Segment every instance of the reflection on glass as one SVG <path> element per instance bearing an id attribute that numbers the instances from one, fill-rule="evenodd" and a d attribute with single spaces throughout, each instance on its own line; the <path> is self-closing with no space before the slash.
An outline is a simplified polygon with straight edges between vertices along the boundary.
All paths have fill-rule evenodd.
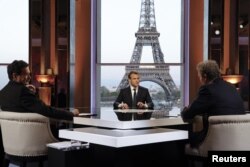
<path id="1" fill-rule="evenodd" d="M 180 116 L 180 108 L 176 107 L 173 107 L 170 111 L 164 110 L 166 109 L 150 110 L 133 109 L 121 110 L 113 110 L 113 108 L 111 107 L 91 108 L 87 107 L 74 107 L 77 108 L 80 112 L 81 113 L 79 117 L 84 118 L 88 118 L 101 120 L 114 121 L 131 121 L 146 120 L 165 119 L 172 118 L 176 118 Z M 119 118 L 116 113 L 122 113 L 120 114 L 127 113 L 128 115 L 127 120 L 119 120 Z M 137 115 L 141 113 L 149 113 L 149 115 L 145 114 L 144 116 L 146 117 L 141 117 L 142 119 L 135 118 L 135 115 Z M 71 111 L 74 109 L 72 108 L 65 108 Z"/>
<path id="2" fill-rule="evenodd" d="M 250 107 L 249 88 L 249 78 L 250 74 L 249 65 L 249 34 L 249 18 L 250 16 L 248 10 L 250 6 L 250 5 L 249 1 L 241 0 L 238 1 L 239 4 L 238 7 L 238 37 L 239 57 L 239 74 L 243 74 L 243 78 L 241 82 L 239 84 L 239 92 L 244 102 L 245 108 L 245 110 L 249 111 Z"/>
<path id="3" fill-rule="evenodd" d="M 180 111 L 181 106 L 182 106 L 180 98 L 181 98 L 181 94 L 180 87 L 181 83 L 180 74 L 180 66 L 170 66 L 169 71 L 175 84 L 176 84 L 177 90 L 174 95 L 170 97 L 168 95 L 167 97 L 166 87 L 164 87 L 155 80 L 154 78 L 141 80 L 140 85 L 149 89 L 149 92 L 151 96 L 155 106 L 155 109 L 159 109 L 164 111 L 168 111 L 171 116 L 172 112 L 173 114 L 178 115 Z M 107 110 L 112 110 L 113 108 L 113 104 L 119 93 L 118 86 L 120 83 L 125 73 L 125 66 L 102 66 L 101 69 L 101 85 L 100 92 L 101 100 L 100 105 L 102 109 Z"/>
<path id="4" fill-rule="evenodd" d="M 209 13 L 210 13 L 209 18 L 210 19 L 209 34 L 210 39 L 209 40 L 210 44 L 209 45 L 209 59 L 212 59 L 216 61 L 219 65 L 219 67 L 222 63 L 223 59 L 223 28 L 224 14 L 223 16 L 224 9 L 223 11 L 224 5 L 223 0 L 210 0 L 209 3 L 210 8 L 208 9 L 210 10 Z"/>

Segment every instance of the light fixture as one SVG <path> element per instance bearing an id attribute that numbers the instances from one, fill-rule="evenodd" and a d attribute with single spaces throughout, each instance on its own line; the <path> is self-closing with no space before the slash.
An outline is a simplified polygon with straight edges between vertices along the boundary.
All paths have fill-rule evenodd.
<path id="1" fill-rule="evenodd" d="M 243 78 L 243 75 L 222 75 L 223 80 L 224 80 L 230 83 L 235 85 L 241 82 Z"/>
<path id="2" fill-rule="evenodd" d="M 216 34 L 214 35 L 220 35 L 220 30 L 216 29 L 214 33 Z"/>
<path id="3" fill-rule="evenodd" d="M 55 80 L 55 76 L 54 75 L 50 75 L 40 74 L 41 75 L 37 75 L 35 76 L 37 81 L 42 85 L 40 86 L 48 86 L 50 84 L 54 84 Z"/>
<path id="4" fill-rule="evenodd" d="M 239 28 L 241 29 L 245 28 L 248 24 L 248 17 L 241 17 L 239 23 Z"/>
<path id="5" fill-rule="evenodd" d="M 38 88 L 39 90 L 38 95 L 39 93 L 39 98 L 47 105 L 51 105 L 51 93 L 52 89 L 51 87 L 55 82 L 55 75 L 50 74 L 48 75 L 40 74 L 42 75 L 37 75 L 35 76 L 37 81 L 42 85 Z"/>
<path id="6" fill-rule="evenodd" d="M 228 67 L 226 70 L 226 71 L 225 75 L 222 75 L 223 80 L 224 80 L 234 85 L 238 91 L 239 89 L 239 84 L 242 80 L 243 79 L 243 75 L 235 74 L 233 69 Z"/>

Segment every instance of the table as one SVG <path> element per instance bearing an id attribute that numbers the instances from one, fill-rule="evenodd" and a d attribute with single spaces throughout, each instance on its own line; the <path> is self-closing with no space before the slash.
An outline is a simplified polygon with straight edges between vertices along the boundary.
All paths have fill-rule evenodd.
<path id="1" fill-rule="evenodd" d="M 167 126 L 176 125 L 185 125 L 185 124 L 180 116 L 171 116 L 163 115 L 158 117 L 154 117 L 154 114 L 150 119 L 144 120 L 140 120 L 120 121 L 118 120 L 116 114 L 115 116 L 115 112 L 128 113 L 134 113 L 143 112 L 147 113 L 148 112 L 152 112 L 153 114 L 157 112 L 161 112 L 158 110 L 113 110 L 111 111 L 101 111 L 100 115 L 94 116 L 78 117 L 74 117 L 74 121 L 73 119 L 74 124 L 77 124 L 91 126 L 107 128 L 124 129 L 146 128 L 155 127 Z"/>
<path id="2" fill-rule="evenodd" d="M 119 121 L 116 116 L 114 111 L 112 111 L 113 117 L 106 117 L 106 113 L 102 113 L 98 116 L 74 117 L 74 124 L 84 125 L 85 127 L 69 129 L 64 129 L 59 131 L 59 137 L 65 139 L 81 141 L 90 143 L 91 166 L 120 166 L 143 166 L 147 165 L 152 166 L 172 164 L 180 165 L 180 163 L 184 163 L 184 145 L 188 137 L 188 130 L 171 129 L 166 127 L 176 125 L 186 125 L 180 117 L 162 117 L 158 118 L 152 117 L 150 119 L 146 120 Z M 137 113 L 138 111 L 129 110 L 125 112 Z M 115 111 L 118 112 L 123 112 L 125 111 Z M 151 112 L 150 110 L 145 112 Z"/>
<path id="3" fill-rule="evenodd" d="M 170 164 L 177 166 L 181 166 L 186 163 L 184 152 L 184 146 L 188 137 L 188 132 L 184 130 L 180 130 L 163 128 L 138 129 L 128 130 L 112 129 L 108 129 L 95 127 L 88 127 L 84 128 L 76 128 L 71 130 L 67 129 L 61 130 L 59 132 L 59 137 L 72 140 L 83 141 L 90 143 L 89 147 L 89 151 L 90 159 L 87 161 L 92 163 L 89 165 L 94 167 L 105 166 L 123 167 L 143 166 L 147 165 L 150 166 L 158 166 L 162 165 L 166 166 Z"/>
<path id="4" fill-rule="evenodd" d="M 130 130 L 105 129 L 101 128 L 92 127 L 89 127 L 85 128 L 76 128 L 71 130 L 67 129 L 59 131 L 59 137 L 61 138 L 80 141 L 92 143 L 116 148 L 132 146 L 139 145 L 154 143 L 172 141 L 188 139 L 188 132 L 183 130 L 179 130 L 163 128 L 158 128 Z"/>

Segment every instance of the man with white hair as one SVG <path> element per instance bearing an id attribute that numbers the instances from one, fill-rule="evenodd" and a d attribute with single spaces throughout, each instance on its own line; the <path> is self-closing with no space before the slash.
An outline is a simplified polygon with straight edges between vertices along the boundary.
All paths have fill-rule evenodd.
<path id="1" fill-rule="evenodd" d="M 199 89 L 198 95 L 194 101 L 187 107 L 185 107 L 181 113 L 184 122 L 188 122 L 192 120 L 195 116 L 199 115 L 203 116 L 203 131 L 195 133 L 190 132 L 190 141 L 191 147 L 195 147 L 199 145 L 204 139 L 206 135 L 208 128 L 208 117 L 215 115 L 228 115 L 243 114 L 245 113 L 244 109 L 243 102 L 235 86 L 225 81 L 221 78 L 220 71 L 218 64 L 213 60 L 206 60 L 208 61 L 200 62 L 197 66 L 198 76 L 202 85 Z"/>

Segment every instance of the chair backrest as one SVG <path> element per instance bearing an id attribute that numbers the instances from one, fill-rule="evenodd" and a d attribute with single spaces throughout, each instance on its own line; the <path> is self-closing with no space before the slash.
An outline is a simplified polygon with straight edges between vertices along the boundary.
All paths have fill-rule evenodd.
<path id="1" fill-rule="evenodd" d="M 250 114 L 246 114 L 248 115 L 232 115 L 214 116 L 210 116 L 209 119 L 209 126 L 207 135 L 205 139 L 198 149 L 200 156 L 202 156 L 207 157 L 208 151 L 226 151 L 245 150 L 249 151 L 250 149 Z"/>
<path id="2" fill-rule="evenodd" d="M 39 114 L 33 113 L 20 113 L 16 112 L 0 111 L 0 119 L 2 135 L 4 149 L 5 153 L 10 155 L 21 156 L 38 156 L 47 155 L 47 149 L 46 144 L 59 141 L 52 135 L 50 128 L 49 119 L 46 117 Z"/>

